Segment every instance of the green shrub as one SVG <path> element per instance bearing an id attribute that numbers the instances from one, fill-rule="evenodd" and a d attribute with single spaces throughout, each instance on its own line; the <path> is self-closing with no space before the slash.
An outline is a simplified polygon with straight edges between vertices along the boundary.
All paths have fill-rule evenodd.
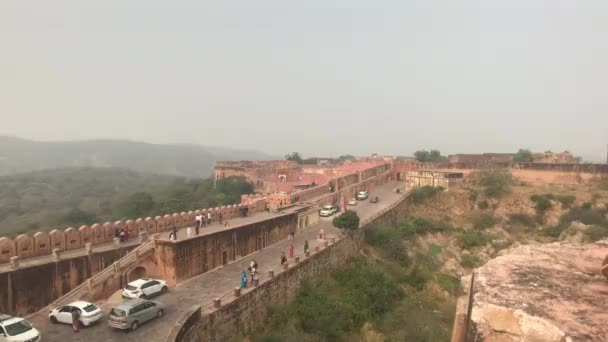
<path id="1" fill-rule="evenodd" d="M 537 223 L 534 217 L 528 214 L 524 213 L 513 213 L 515 214 L 510 214 L 509 217 L 508 224 L 518 226 L 523 226 L 529 228 L 533 228 L 537 226 Z"/>
<path id="2" fill-rule="evenodd" d="M 559 224 L 554 226 L 546 228 L 542 230 L 543 235 L 553 238 L 558 238 L 561 234 L 567 227 L 568 226 L 563 224 Z"/>
<path id="3" fill-rule="evenodd" d="M 402 241 L 402 235 L 400 231 L 390 226 L 383 226 L 374 226 L 365 230 L 365 240 L 369 245 L 373 246 L 383 252 L 388 257 L 397 262 L 402 266 L 406 267 L 410 265 L 411 261 L 409 256 Z"/>
<path id="4" fill-rule="evenodd" d="M 399 224 L 399 228 L 402 233 L 404 238 L 411 238 L 417 235 L 423 235 L 431 233 L 437 233 L 449 231 L 453 229 L 451 225 L 443 221 L 437 222 L 421 218 L 411 218 L 404 221 Z"/>
<path id="5" fill-rule="evenodd" d="M 562 205 L 563 208 L 570 208 L 575 201 L 576 199 L 576 197 L 572 195 L 559 195 L 557 196 L 556 197 L 557 201 L 559 201 Z"/>
<path id="6" fill-rule="evenodd" d="M 581 222 L 588 225 L 594 225 L 601 224 L 606 221 L 605 220 L 604 215 L 598 210 L 592 209 L 588 209 L 590 210 L 586 210 L 581 214 L 580 219 Z"/>
<path id="7" fill-rule="evenodd" d="M 480 209 L 484 209 L 484 210 L 489 208 L 489 204 L 487 200 L 483 200 L 478 203 L 478 208 Z"/>
<path id="8" fill-rule="evenodd" d="M 452 295 L 456 295 L 457 292 L 460 287 L 460 279 L 456 277 L 446 274 L 442 273 L 438 273 L 436 277 L 437 284 L 443 289 L 447 292 Z"/>
<path id="9" fill-rule="evenodd" d="M 536 204 L 535 208 L 536 208 L 537 213 L 543 213 L 548 210 L 552 208 L 552 204 L 551 200 L 555 198 L 552 194 L 548 194 L 542 195 L 535 194 L 530 197 L 531 201 L 532 201 Z"/>
<path id="10" fill-rule="evenodd" d="M 491 197 L 499 197 L 508 192 L 512 183 L 512 177 L 511 173 L 507 170 L 490 170 L 486 171 L 479 172 L 479 184 L 484 188 L 484 192 L 486 196 Z"/>
<path id="11" fill-rule="evenodd" d="M 460 242 L 463 249 L 470 249 L 476 247 L 485 245 L 487 241 L 486 237 L 481 233 L 477 231 L 466 231 L 460 235 Z"/>
<path id="12" fill-rule="evenodd" d="M 476 267 L 479 263 L 479 259 L 477 256 L 469 254 L 462 254 L 460 263 L 463 267 L 471 269 Z"/>
<path id="13" fill-rule="evenodd" d="M 415 204 L 420 204 L 442 192 L 445 189 L 442 187 L 423 186 L 423 187 L 413 190 L 408 197 L 408 201 L 409 201 Z"/>
<path id="14" fill-rule="evenodd" d="M 474 221 L 474 228 L 478 230 L 481 230 L 489 228 L 495 225 L 498 221 L 496 217 L 495 217 L 491 214 L 487 213 L 483 213 L 475 218 Z"/>
<path id="15" fill-rule="evenodd" d="M 435 256 L 441 253 L 442 251 L 442 247 L 439 245 L 431 244 L 429 247 L 429 253 L 431 256 Z"/>
<path id="16" fill-rule="evenodd" d="M 353 231 L 358 229 L 359 227 L 360 218 L 356 212 L 352 210 L 347 210 L 346 212 L 336 217 L 332 220 L 332 224 L 339 229 L 343 229 L 347 231 Z"/>
<path id="17" fill-rule="evenodd" d="M 585 232 L 585 233 L 589 238 L 592 241 L 597 241 L 603 238 L 608 237 L 608 227 L 600 226 L 593 226 L 588 228 Z"/>

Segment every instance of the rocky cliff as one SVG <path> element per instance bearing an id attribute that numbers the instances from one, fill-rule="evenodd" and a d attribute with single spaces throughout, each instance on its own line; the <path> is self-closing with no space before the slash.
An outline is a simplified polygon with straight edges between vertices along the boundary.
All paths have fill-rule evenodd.
<path id="1" fill-rule="evenodd" d="M 475 280 L 473 290 L 473 303 L 468 340 L 473 341 L 608 341 L 608 281 L 599 272 L 603 261 L 608 253 L 608 239 L 590 244 L 580 244 L 569 242 L 546 244 L 517 246 L 501 251 L 497 257 L 475 271 Z"/>

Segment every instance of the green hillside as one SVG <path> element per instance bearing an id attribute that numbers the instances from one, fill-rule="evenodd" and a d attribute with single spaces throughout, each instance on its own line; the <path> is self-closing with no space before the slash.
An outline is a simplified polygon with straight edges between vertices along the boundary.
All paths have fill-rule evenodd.
<path id="1" fill-rule="evenodd" d="M 20 233 L 102 222 L 134 218 L 152 215 L 171 213 L 226 204 L 239 203 L 241 194 L 253 192 L 252 186 L 240 178 L 232 178 L 221 181 L 214 190 L 212 178 L 198 178 L 192 179 L 165 175 L 143 174 L 129 170 L 110 168 L 68 168 L 64 169 L 46 170 L 16 175 L 0 176 L 0 236 L 13 236 Z"/>
<path id="2" fill-rule="evenodd" d="M 55 142 L 39 142 L 4 136 L 0 136 L 0 175 L 15 174 L 45 169 L 75 167 L 113 167 L 133 170 L 138 172 L 173 175 L 191 177 L 206 177 L 210 175 L 217 160 L 249 160 L 272 159 L 272 157 L 257 151 L 241 150 L 194 145 L 180 144 L 165 145 L 119 140 L 99 140 Z"/>

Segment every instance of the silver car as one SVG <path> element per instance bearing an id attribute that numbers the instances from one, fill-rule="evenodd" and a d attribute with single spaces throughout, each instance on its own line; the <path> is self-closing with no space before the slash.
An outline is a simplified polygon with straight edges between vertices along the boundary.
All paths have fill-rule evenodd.
<path id="1" fill-rule="evenodd" d="M 164 305 L 158 302 L 142 299 L 132 299 L 115 306 L 110 312 L 108 318 L 108 326 L 118 329 L 126 330 L 128 329 L 135 330 L 142 324 L 154 318 L 161 318 L 164 314 Z"/>

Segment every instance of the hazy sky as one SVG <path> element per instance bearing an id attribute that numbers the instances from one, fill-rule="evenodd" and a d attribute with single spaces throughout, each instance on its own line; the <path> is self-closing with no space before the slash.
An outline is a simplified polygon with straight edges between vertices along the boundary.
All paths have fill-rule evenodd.
<path id="1" fill-rule="evenodd" d="M 444 152 L 509 152 L 525 146 L 539 151 L 568 149 L 589 159 L 604 160 L 608 141 L 608 1 L 510 0 L 430 0 L 406 1 L 311 0 L 135 1 L 122 0 L 84 1 L 53 1 L 0 0 L 0 133 L 42 140 L 65 140 L 99 138 L 124 138 L 162 143 L 181 142 L 252 148 L 278 154 L 296 150 L 308 155 L 389 153 L 408 154 L 419 148 L 437 148 Z"/>

